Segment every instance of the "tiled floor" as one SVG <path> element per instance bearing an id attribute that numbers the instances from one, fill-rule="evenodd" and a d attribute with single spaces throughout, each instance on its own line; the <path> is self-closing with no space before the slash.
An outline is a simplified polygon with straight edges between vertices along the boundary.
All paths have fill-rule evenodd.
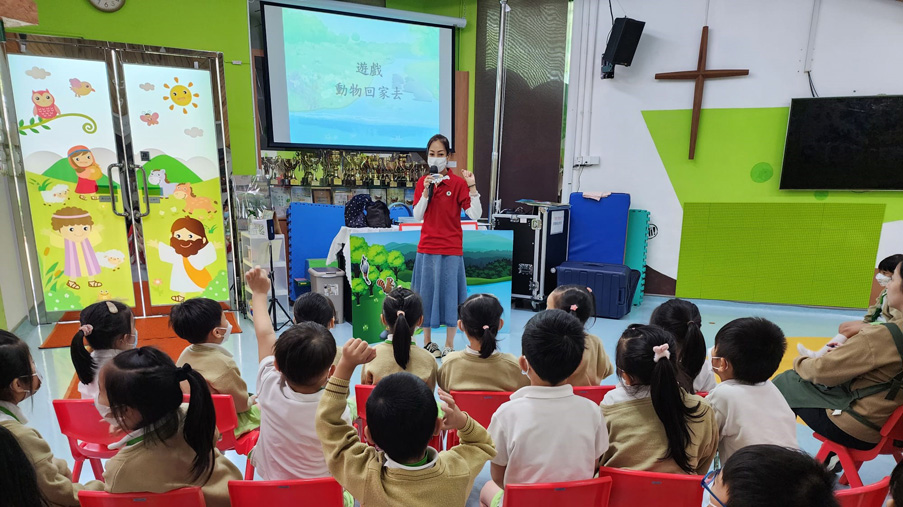
<path id="1" fill-rule="evenodd" d="M 705 301 L 696 301 L 703 316 L 703 330 L 710 347 L 718 328 L 738 317 L 759 316 L 772 320 L 782 328 L 788 338 L 803 337 L 833 337 L 840 322 L 861 318 L 861 313 L 857 312 L 768 305 L 759 305 Z M 50 401 L 63 395 L 74 373 L 68 349 L 38 350 L 39 345 L 52 328 L 48 326 L 35 328 L 25 323 L 17 332 L 31 346 L 39 371 L 44 375 L 45 385 L 33 399 L 25 402 L 23 408 L 32 426 L 39 430 L 51 446 L 56 456 L 71 460 L 67 442 L 59 433 Z M 608 353 L 613 359 L 616 341 L 625 327 L 633 322 L 647 322 L 653 309 L 666 299 L 657 297 L 647 297 L 641 307 L 635 309 L 622 320 L 597 319 L 588 330 L 601 338 Z M 243 333 L 234 335 L 223 345 L 233 352 L 251 391 L 255 390 L 257 362 L 256 342 L 251 322 L 242 320 Z M 892 457 L 883 456 L 862 466 L 861 475 L 866 484 L 874 482 L 889 474 L 894 464 Z M 818 444 L 806 426 L 799 425 L 799 441 L 802 447 L 811 454 L 817 452 Z M 516 330 L 511 336 L 504 337 L 500 344 L 500 350 L 517 355 L 521 354 L 520 335 Z M 489 478 L 488 464 L 475 484 L 468 506 L 478 506 L 478 491 Z M 521 330 L 534 313 L 527 311 L 515 311 L 512 317 L 512 329 Z M 335 335 L 340 347 L 351 337 L 352 331 L 350 324 L 342 324 L 336 330 Z M 229 452 L 229 456 L 243 470 L 244 458 Z M 454 347 L 459 350 L 465 346 L 465 339 L 459 332 Z M 787 355 L 795 355 L 795 342 L 791 341 Z M 91 478 L 90 467 L 82 475 L 83 481 Z M 603 383 L 615 383 L 612 376 Z"/>

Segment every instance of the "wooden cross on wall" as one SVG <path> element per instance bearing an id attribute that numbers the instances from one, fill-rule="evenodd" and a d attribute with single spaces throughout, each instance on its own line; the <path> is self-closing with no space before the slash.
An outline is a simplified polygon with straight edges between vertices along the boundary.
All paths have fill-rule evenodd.
<path id="1" fill-rule="evenodd" d="M 694 159 L 698 132 L 704 85 L 705 79 L 714 78 L 745 76 L 749 74 L 749 69 L 726 69 L 718 70 L 706 69 L 706 64 L 709 26 L 704 26 L 702 31 L 697 70 L 662 73 L 655 74 L 655 79 L 674 80 L 695 80 L 694 100 L 692 114 L 689 154 L 689 160 Z"/>

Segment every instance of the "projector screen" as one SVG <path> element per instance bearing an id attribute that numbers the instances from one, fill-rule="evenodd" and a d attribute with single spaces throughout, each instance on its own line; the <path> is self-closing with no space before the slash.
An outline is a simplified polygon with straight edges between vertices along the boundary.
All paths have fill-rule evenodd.
<path id="1" fill-rule="evenodd" d="M 453 28 L 276 4 L 262 3 L 266 49 L 270 139 L 273 146 L 279 148 L 335 148 L 386 151 L 423 151 L 430 136 L 440 132 L 453 142 Z"/>

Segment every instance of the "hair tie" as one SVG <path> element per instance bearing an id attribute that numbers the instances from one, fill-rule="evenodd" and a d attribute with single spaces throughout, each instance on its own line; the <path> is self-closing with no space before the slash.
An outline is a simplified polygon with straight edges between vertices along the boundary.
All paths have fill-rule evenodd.
<path id="1" fill-rule="evenodd" d="M 106 305 L 108 309 L 111 314 L 117 314 L 119 311 L 115 304 L 114 304 L 110 301 L 106 301 Z"/>
<path id="2" fill-rule="evenodd" d="M 405 312 L 401 310 L 397 311 L 397 316 L 405 316 Z"/>
<path id="3" fill-rule="evenodd" d="M 687 325 L 689 326 L 691 324 L 696 324 L 697 326 L 699 325 L 694 322 L 696 321 L 688 321 Z"/>
<path id="4" fill-rule="evenodd" d="M 576 312 L 578 309 L 578 305 L 574 304 L 570 306 L 570 311 Z"/>
<path id="5" fill-rule="evenodd" d="M 80 327 L 79 330 L 83 332 L 84 336 L 89 336 L 92 332 L 94 327 L 90 324 L 85 324 Z"/>
<path id="6" fill-rule="evenodd" d="M 485 325 L 481 328 L 484 330 L 489 330 L 490 328 L 490 326 L 489 325 Z"/>
<path id="7" fill-rule="evenodd" d="M 653 347 L 654 356 L 653 361 L 656 363 L 662 358 L 670 359 L 669 344 L 666 343 L 661 345 Z"/>
<path id="8" fill-rule="evenodd" d="M 593 293 L 593 291 L 591 287 L 588 287 L 586 288 L 589 293 Z"/>
<path id="9" fill-rule="evenodd" d="M 176 379 L 180 382 L 188 380 L 189 373 L 193 371 L 190 365 L 186 363 L 182 367 L 177 369 L 176 374 Z"/>

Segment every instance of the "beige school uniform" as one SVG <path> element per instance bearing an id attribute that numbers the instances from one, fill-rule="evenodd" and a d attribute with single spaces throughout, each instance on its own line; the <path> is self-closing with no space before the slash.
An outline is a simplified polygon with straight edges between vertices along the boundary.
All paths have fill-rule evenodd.
<path id="1" fill-rule="evenodd" d="M 570 376 L 567 382 L 573 386 L 577 387 L 586 386 L 596 386 L 600 385 L 602 380 L 614 373 L 614 368 L 608 356 L 603 347 L 601 340 L 594 335 L 586 334 L 585 339 L 585 348 L 582 361 L 575 372 Z"/>
<path id="2" fill-rule="evenodd" d="M 669 450 L 664 427 L 654 411 L 648 387 L 642 387 L 634 394 L 630 394 L 620 385 L 605 396 L 601 408 L 609 433 L 609 447 L 603 456 L 602 464 L 607 467 L 667 473 L 686 474 L 672 458 L 662 459 Z M 718 426 L 714 411 L 701 397 L 684 393 L 686 406 L 695 407 L 699 402 L 701 417 L 689 420 L 690 442 L 686 449 L 689 457 L 689 462 L 694 474 L 704 475 L 712 464 L 719 442 Z"/>
<path id="3" fill-rule="evenodd" d="M 442 364 L 438 371 L 438 386 L 447 392 L 452 390 L 461 391 L 491 391 L 512 392 L 530 384 L 529 378 L 523 374 L 516 357 L 510 354 L 495 351 L 487 358 L 481 358 L 478 352 L 468 346 L 465 350 L 450 353 L 442 360 Z"/>
<path id="4" fill-rule="evenodd" d="M 250 407 L 249 396 L 247 385 L 240 375 L 240 371 L 230 352 L 220 345 L 216 344 L 192 344 L 183 351 L 176 364 L 180 366 L 188 364 L 202 375 L 210 387 L 212 394 L 227 394 L 233 397 L 237 413 L 242 413 L 248 411 Z"/>
<path id="5" fill-rule="evenodd" d="M 889 306 L 887 299 L 887 289 L 884 289 L 876 299 L 874 304 L 870 306 L 867 310 L 863 320 L 866 323 L 876 323 L 880 317 L 886 322 L 897 320 L 903 318 L 903 314 L 895 308 Z"/>
<path id="6" fill-rule="evenodd" d="M 388 340 L 375 346 L 376 358 L 369 363 L 362 365 L 361 383 L 367 385 L 374 385 L 385 376 L 403 371 L 409 372 L 425 381 L 431 390 L 435 388 L 438 370 L 436 359 L 427 351 L 412 343 L 410 347 L 410 355 L 406 368 L 402 369 L 395 360 L 391 335 Z"/>
<path id="7" fill-rule="evenodd" d="M 361 442 L 355 429 L 342 419 L 349 387 L 349 381 L 332 377 L 329 381 L 319 403 L 316 426 L 328 467 L 333 476 L 364 507 L 464 507 L 473 487 L 474 479 L 482 470 L 487 460 L 492 459 L 496 453 L 488 432 L 469 417 L 463 429 L 457 432 L 462 443 L 449 451 L 438 452 L 428 448 L 428 463 L 417 467 L 406 467 L 394 462 L 382 452 Z"/>
<path id="8" fill-rule="evenodd" d="M 84 485 L 72 482 L 71 473 L 65 461 L 54 457 L 48 444 L 42 437 L 38 431 L 25 425 L 27 419 L 17 406 L 11 403 L 0 401 L 0 425 L 10 431 L 34 467 L 39 488 L 52 507 L 64 506 L 69 507 L 79 506 L 78 491 L 83 490 L 103 491 L 104 487 L 103 483 L 99 481 L 90 481 Z"/>
<path id="9" fill-rule="evenodd" d="M 890 333 L 883 325 L 865 326 L 859 333 L 848 339 L 845 343 L 819 358 L 799 357 L 794 361 L 794 369 L 802 379 L 827 386 L 836 386 L 852 380 L 851 389 L 856 390 L 889 381 L 903 369 L 903 362 Z M 883 426 L 894 410 L 903 403 L 903 390 L 892 400 L 885 399 L 887 392 L 881 393 L 854 401 L 851 408 L 877 426 Z M 881 438 L 879 432 L 867 427 L 845 411 L 835 416 L 833 410 L 826 410 L 832 423 L 849 435 L 866 442 L 878 442 Z M 899 319 L 892 322 L 903 327 L 903 320 Z"/>
<path id="10" fill-rule="evenodd" d="M 242 480 L 242 475 L 237 467 L 217 450 L 214 450 L 215 455 L 212 474 L 207 480 L 205 475 L 194 482 L 190 482 L 191 468 L 195 453 L 184 440 L 181 424 L 176 434 L 163 442 L 144 440 L 128 445 L 124 445 L 118 453 L 107 462 L 104 476 L 106 491 L 110 493 L 128 493 L 139 492 L 162 493 L 189 486 L 201 486 L 208 507 L 229 507 L 228 480 Z M 123 439 L 123 444 L 139 437 L 140 433 L 130 435 Z"/>

